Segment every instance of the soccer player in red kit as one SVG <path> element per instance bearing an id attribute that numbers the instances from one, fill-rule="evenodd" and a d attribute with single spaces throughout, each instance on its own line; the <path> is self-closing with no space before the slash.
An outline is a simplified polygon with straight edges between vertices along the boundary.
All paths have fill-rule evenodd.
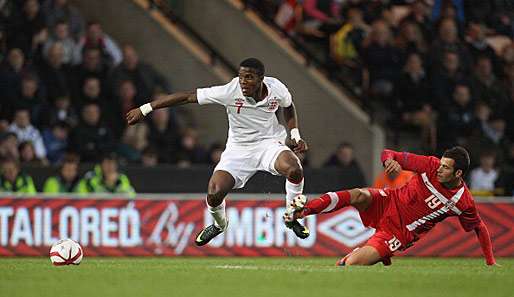
<path id="1" fill-rule="evenodd" d="M 445 151 L 441 159 L 404 152 L 398 152 L 386 149 L 382 153 L 381 157 L 386 173 L 398 172 L 403 169 L 418 173 L 407 184 L 400 188 L 394 189 L 356 189 L 327 193 L 318 198 L 306 202 L 305 196 L 297 196 L 284 217 L 286 221 L 305 217 L 309 215 L 332 212 L 347 206 L 353 206 L 358 210 L 364 225 L 376 229 L 376 233 L 361 247 L 356 249 L 338 261 L 338 265 L 372 265 L 382 261 L 386 266 L 391 263 L 390 259 L 396 251 L 406 249 L 435 226 L 435 224 L 451 216 L 457 216 L 461 225 L 466 232 L 474 230 L 480 243 L 487 265 L 496 265 L 488 230 L 478 213 L 471 194 L 462 178 L 468 169 L 470 162 L 468 151 L 461 147 L 455 147 Z"/>

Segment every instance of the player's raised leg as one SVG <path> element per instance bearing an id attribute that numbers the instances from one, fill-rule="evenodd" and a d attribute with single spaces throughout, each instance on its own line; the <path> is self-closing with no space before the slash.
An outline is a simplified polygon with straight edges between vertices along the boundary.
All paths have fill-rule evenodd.
<path id="1" fill-rule="evenodd" d="M 299 160 L 293 152 L 288 150 L 285 150 L 280 153 L 275 162 L 275 169 L 282 175 L 286 177 L 285 190 L 286 188 L 286 208 L 292 204 L 293 199 L 303 193 L 304 182 L 303 169 Z M 287 227 L 293 230 L 296 235 L 301 238 L 307 238 L 310 233 L 308 229 L 296 220 L 285 221 Z"/>
<path id="2" fill-rule="evenodd" d="M 227 228 L 228 224 L 225 211 L 225 203 L 224 199 L 228 192 L 234 187 L 235 181 L 231 174 L 222 170 L 216 170 L 210 179 L 208 187 L 207 204 L 208 209 L 214 220 L 213 224 L 204 228 L 197 236 L 195 241 L 196 245 L 201 246 L 206 244 L 215 237 L 221 233 Z"/>
<path id="3" fill-rule="evenodd" d="M 291 213 L 289 219 L 296 219 L 315 214 L 332 212 L 351 205 L 360 211 L 365 211 L 372 202 L 372 195 L 368 189 L 363 189 L 355 188 L 355 189 L 333 192 L 329 192 L 317 198 L 306 201 L 305 197 L 297 196 L 293 199 L 294 213 Z"/>

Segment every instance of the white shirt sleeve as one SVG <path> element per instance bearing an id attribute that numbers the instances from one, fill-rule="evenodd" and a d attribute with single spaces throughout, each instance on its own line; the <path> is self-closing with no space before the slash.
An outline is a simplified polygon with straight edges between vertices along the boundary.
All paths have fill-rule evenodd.
<path id="1" fill-rule="evenodd" d="M 292 96 L 291 94 L 285 85 L 277 79 L 276 80 L 276 85 L 281 98 L 280 102 L 280 106 L 283 107 L 287 107 L 291 106 L 292 102 Z"/>
<path id="2" fill-rule="evenodd" d="M 197 100 L 200 105 L 207 104 L 219 104 L 225 106 L 229 103 L 233 96 L 234 91 L 237 90 L 237 78 L 234 78 L 232 81 L 224 85 L 205 88 L 197 88 Z"/>

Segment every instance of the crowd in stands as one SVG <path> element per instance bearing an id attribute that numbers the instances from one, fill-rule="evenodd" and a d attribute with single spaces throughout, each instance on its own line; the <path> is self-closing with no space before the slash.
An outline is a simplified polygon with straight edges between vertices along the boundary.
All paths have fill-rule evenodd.
<path id="1" fill-rule="evenodd" d="M 142 60 L 133 46 L 129 44 L 121 46 L 104 31 L 100 23 L 86 20 L 78 10 L 66 0 L 29 0 L 19 1 L 9 0 L 0 2 L 0 159 L 5 160 L 6 168 L 19 168 L 10 172 L 19 172 L 20 165 L 59 166 L 62 170 L 59 179 L 64 181 L 65 172 L 73 171 L 70 159 L 80 163 L 102 164 L 103 156 L 115 152 L 121 162 L 153 166 L 164 163 L 187 167 L 193 164 L 214 164 L 219 157 L 216 153 L 224 148 L 216 143 L 210 151 L 199 145 L 197 131 L 192 127 L 188 127 L 178 114 L 172 110 L 164 109 L 154 112 L 145 123 L 129 127 L 125 125 L 124 115 L 131 109 L 145 103 L 150 99 L 172 91 L 168 80 L 152 66 Z M 23 181 L 28 192 L 32 191 L 31 182 L 20 173 L 20 180 L 2 173 L 0 190 L 17 188 L 17 180 Z M 89 182 L 100 188 L 90 174 Z M 48 188 L 56 188 L 55 181 Z M 71 189 L 69 185 L 57 187 Z M 123 185 L 123 178 L 120 174 L 119 180 Z"/>
<path id="2" fill-rule="evenodd" d="M 310 50 L 317 49 L 316 56 L 325 62 L 324 70 L 330 76 L 339 75 L 344 78 L 346 88 L 358 96 L 359 104 L 386 128 L 392 144 L 401 145 L 402 137 L 418 138 L 416 147 L 421 153 L 440 154 L 448 147 L 459 145 L 466 147 L 471 153 L 474 170 L 470 178 L 470 186 L 478 191 L 483 190 L 511 195 L 514 169 L 514 2 L 489 0 L 269 0 L 263 1 L 245 0 L 246 7 L 253 9 L 266 20 L 281 28 L 283 35 Z M 487 186 L 482 180 L 487 175 Z"/>
<path id="3" fill-rule="evenodd" d="M 507 1 L 416 0 L 245 0 L 246 4 L 281 27 L 287 35 L 319 49 L 321 59 L 326 60 L 328 74 L 342 73 L 355 94 L 359 95 L 363 107 L 374 114 L 387 114 L 382 123 L 399 138 L 399 132 L 412 131 L 421 137 L 421 145 L 424 153 L 438 153 L 452 145 L 463 145 L 471 151 L 474 169 L 469 175 L 470 187 L 480 193 L 512 194 L 514 182 L 514 35 L 514 6 Z M 87 22 L 78 10 L 66 0 L 0 1 L 0 159 L 2 163 L 0 191 L 17 191 L 29 193 L 35 191 L 31 178 L 20 171 L 21 166 L 58 166 L 59 172 L 44 183 L 44 192 L 109 192 L 134 193 L 127 177 L 117 171 L 117 161 L 151 167 L 161 164 L 172 164 L 183 167 L 199 164 L 217 164 L 224 146 L 215 142 L 209 149 L 199 144 L 197 131 L 191 127 L 172 109 L 157 109 L 144 124 L 127 127 L 123 118 L 127 111 L 173 90 L 166 78 L 153 67 L 142 60 L 134 46 L 127 44 L 121 46 L 95 21 Z M 342 143 L 324 165 L 353 171 L 363 187 L 369 185 L 354 157 L 352 144 Z M 400 178 L 387 176 L 379 177 L 380 182 L 387 185 L 404 182 L 409 176 L 402 174 Z M 98 164 L 83 177 L 76 174 L 78 163 Z M 308 167 L 308 159 L 302 154 L 303 165 Z"/>

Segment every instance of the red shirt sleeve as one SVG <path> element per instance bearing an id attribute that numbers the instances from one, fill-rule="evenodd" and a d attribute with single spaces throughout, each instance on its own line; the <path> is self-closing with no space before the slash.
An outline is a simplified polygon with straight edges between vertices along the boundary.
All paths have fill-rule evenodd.
<path id="1" fill-rule="evenodd" d="M 381 155 L 381 160 L 383 164 L 387 159 L 393 159 L 399 163 L 402 169 L 419 173 L 425 172 L 429 172 L 432 170 L 436 170 L 439 165 L 440 161 L 436 158 L 431 156 L 426 156 L 418 155 L 406 152 L 398 152 L 391 150 L 385 149 Z"/>
<path id="2" fill-rule="evenodd" d="M 481 220 L 481 219 L 477 211 L 474 203 L 473 202 L 472 206 L 463 211 L 459 216 L 459 221 L 463 229 L 467 232 L 473 230 L 480 224 Z"/>
<path id="3" fill-rule="evenodd" d="M 326 14 L 316 8 L 317 4 L 317 0 L 306 0 L 304 3 L 304 10 L 306 14 L 310 16 L 323 22 L 328 20 L 330 18 Z"/>

